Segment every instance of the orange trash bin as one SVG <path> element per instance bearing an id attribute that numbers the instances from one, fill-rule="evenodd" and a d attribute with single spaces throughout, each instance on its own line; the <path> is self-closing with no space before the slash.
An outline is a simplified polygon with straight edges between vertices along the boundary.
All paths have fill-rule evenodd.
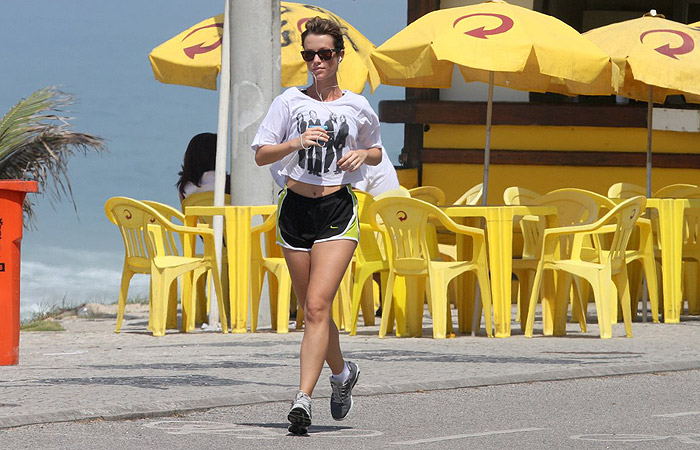
<path id="1" fill-rule="evenodd" d="M 0 180 L 0 365 L 16 365 L 19 361 L 20 294 L 20 248 L 23 226 L 23 214 L 22 205 L 27 192 L 37 192 L 38 188 L 36 181 L 8 180 Z"/>

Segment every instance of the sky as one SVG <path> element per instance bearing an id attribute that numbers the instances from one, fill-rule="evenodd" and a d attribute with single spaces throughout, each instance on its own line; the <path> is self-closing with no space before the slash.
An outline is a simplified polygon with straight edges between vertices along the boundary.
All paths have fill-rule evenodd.
<path id="1" fill-rule="evenodd" d="M 3 44 L 0 74 L 0 114 L 4 114 L 21 99 L 46 86 L 55 86 L 75 96 L 77 101 L 70 109 L 74 130 L 97 135 L 105 139 L 109 152 L 101 156 L 92 154 L 71 159 L 69 173 L 77 209 L 67 200 L 52 205 L 47 197 L 37 196 L 37 229 L 25 231 L 22 243 L 21 309 L 23 317 L 55 304 L 70 306 L 92 301 L 108 303 L 117 301 L 124 250 L 117 228 L 106 219 L 104 202 L 113 195 L 155 200 L 178 207 L 177 193 L 174 187 L 187 143 L 194 134 L 217 129 L 218 92 L 189 87 L 161 84 L 154 79 L 147 56 L 154 47 L 200 21 L 223 12 L 224 0 L 124 0 L 117 2 L 98 0 L 3 0 L 3 13 L 0 17 L 0 38 Z M 378 46 L 406 25 L 406 0 L 317 0 L 311 3 L 339 14 Z M 383 142 L 395 164 L 403 141 L 401 125 L 382 125 Z M 376 111 L 379 100 L 404 98 L 403 88 L 380 86 L 372 95 L 367 88 L 365 94 Z M 132 282 L 130 297 L 146 296 L 149 278 L 137 275 Z"/>

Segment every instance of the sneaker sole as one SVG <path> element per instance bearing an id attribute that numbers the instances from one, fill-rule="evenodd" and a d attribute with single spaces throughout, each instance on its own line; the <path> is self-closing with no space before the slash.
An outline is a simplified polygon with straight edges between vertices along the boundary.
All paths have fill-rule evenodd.
<path id="1" fill-rule="evenodd" d="M 343 421 L 352 410 L 354 405 L 354 400 L 351 395 L 351 400 L 350 407 L 345 415 L 345 416 L 338 418 L 332 417 L 336 421 Z M 359 365 L 358 367 L 357 376 L 356 376 L 351 389 L 355 389 L 354 388 L 356 384 L 359 379 L 360 374 Z"/>
<path id="2" fill-rule="evenodd" d="M 288 414 L 287 418 L 291 425 L 296 427 L 303 428 L 308 428 L 311 424 L 311 419 L 308 415 L 304 410 L 299 408 L 296 408 L 291 410 Z"/>

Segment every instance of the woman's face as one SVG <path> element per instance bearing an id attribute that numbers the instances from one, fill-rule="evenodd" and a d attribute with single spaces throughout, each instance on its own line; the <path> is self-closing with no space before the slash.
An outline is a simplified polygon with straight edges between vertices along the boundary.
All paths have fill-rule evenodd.
<path id="1" fill-rule="evenodd" d="M 344 49 L 339 52 L 333 52 L 332 57 L 328 60 L 322 60 L 317 53 L 312 61 L 306 62 L 308 71 L 314 76 L 317 81 L 322 81 L 336 76 L 338 65 L 338 58 L 344 54 Z M 335 48 L 332 36 L 328 35 L 318 35 L 310 34 L 305 37 L 304 46 L 304 50 L 316 51 Z"/>

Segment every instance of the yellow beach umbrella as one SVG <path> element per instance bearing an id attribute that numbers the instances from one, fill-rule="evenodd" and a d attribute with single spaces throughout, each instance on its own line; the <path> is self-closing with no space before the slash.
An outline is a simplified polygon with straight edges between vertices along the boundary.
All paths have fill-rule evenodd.
<path id="1" fill-rule="evenodd" d="M 605 53 L 571 27 L 556 18 L 502 1 L 489 1 L 479 4 L 433 11 L 415 21 L 381 45 L 371 54 L 382 83 L 411 87 L 450 88 L 453 68 L 456 64 L 466 81 L 481 81 L 489 84 L 484 172 L 484 205 L 487 199 L 492 95 L 494 84 L 520 90 L 569 94 L 608 94 L 617 81 L 618 70 Z"/>
<path id="2" fill-rule="evenodd" d="M 584 35 L 609 55 L 621 71 L 618 94 L 633 99 L 648 102 L 646 184 L 647 182 L 647 196 L 651 196 L 652 113 L 653 103 L 663 103 L 668 95 L 683 95 L 688 102 L 700 103 L 700 30 L 691 26 L 668 20 L 653 11 L 643 17 L 612 24 L 588 31 Z"/>
<path id="3" fill-rule="evenodd" d="M 312 5 L 287 2 L 281 2 L 281 76 L 282 86 L 304 85 L 307 81 L 306 65 L 299 53 L 302 49 L 301 38 L 305 22 L 316 16 L 331 19 L 339 25 L 344 34 L 345 48 L 345 57 L 339 67 L 338 78 L 340 87 L 358 93 L 362 92 L 366 82 L 374 90 L 379 83 L 379 79 L 370 59 L 370 54 L 375 47 L 369 40 L 343 19 L 328 10 Z M 224 19 L 223 14 L 203 21 L 184 31 L 152 50 L 149 57 L 155 78 L 163 83 L 185 85 L 215 90 L 217 77 L 221 67 L 221 41 L 223 33 Z"/>

